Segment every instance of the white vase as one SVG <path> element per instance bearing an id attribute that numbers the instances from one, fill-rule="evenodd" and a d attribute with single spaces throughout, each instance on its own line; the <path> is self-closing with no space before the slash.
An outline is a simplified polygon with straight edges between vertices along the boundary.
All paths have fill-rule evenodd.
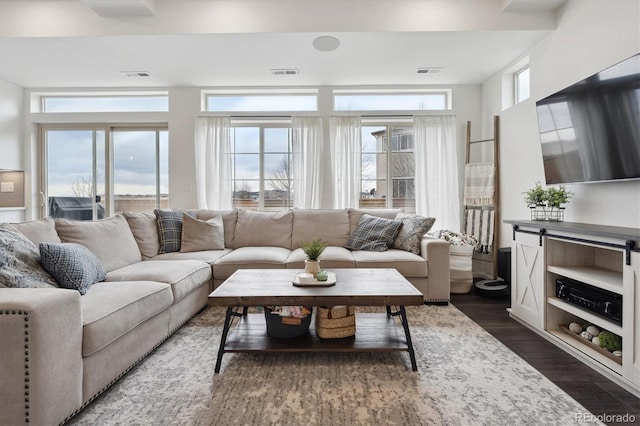
<path id="1" fill-rule="evenodd" d="M 309 259 L 305 260 L 305 272 L 313 274 L 314 279 L 315 279 L 317 274 L 320 270 L 320 264 L 319 260 L 314 261 L 312 260 L 307 260 Z"/>

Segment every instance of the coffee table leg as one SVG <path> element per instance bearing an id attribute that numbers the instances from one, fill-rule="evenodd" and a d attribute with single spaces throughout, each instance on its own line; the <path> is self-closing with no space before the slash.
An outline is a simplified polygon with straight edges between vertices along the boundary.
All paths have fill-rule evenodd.
<path id="1" fill-rule="evenodd" d="M 234 315 L 233 307 L 228 307 L 226 312 L 225 321 L 222 334 L 218 353 L 214 372 L 219 373 L 221 367 L 222 357 L 225 352 L 224 348 L 225 348 L 227 336 L 229 331 L 231 322 Z"/>
<path id="2" fill-rule="evenodd" d="M 409 354 L 413 371 L 417 371 L 417 366 L 414 349 L 413 347 L 408 324 L 405 307 L 400 305 L 399 309 L 400 309 L 401 320 L 404 330 L 406 338 Z"/>

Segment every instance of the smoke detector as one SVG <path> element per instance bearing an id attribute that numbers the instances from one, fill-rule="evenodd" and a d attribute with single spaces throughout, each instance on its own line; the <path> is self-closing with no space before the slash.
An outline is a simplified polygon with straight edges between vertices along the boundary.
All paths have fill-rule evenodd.
<path id="1" fill-rule="evenodd" d="M 273 76 L 280 77 L 294 77 L 298 75 L 300 70 L 296 69 L 271 69 L 271 72 Z"/>
<path id="2" fill-rule="evenodd" d="M 438 74 L 444 70 L 444 67 L 418 67 L 416 71 L 417 74 Z"/>

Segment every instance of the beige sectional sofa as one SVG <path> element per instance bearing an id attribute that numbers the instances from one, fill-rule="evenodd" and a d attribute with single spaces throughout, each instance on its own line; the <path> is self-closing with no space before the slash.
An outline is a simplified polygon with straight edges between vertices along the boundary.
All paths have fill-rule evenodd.
<path id="1" fill-rule="evenodd" d="M 445 303 L 449 300 L 449 243 L 426 236 L 422 238 L 420 255 L 394 249 L 383 252 L 352 251 L 343 247 L 364 213 L 394 219 L 398 210 L 313 210 L 295 209 L 282 212 L 192 210 L 191 214 L 203 221 L 222 215 L 224 231 L 224 248 L 158 254 L 160 245 L 154 212 L 126 212 L 104 220 L 86 222 L 48 219 L 12 225 L 37 245 L 41 242 L 77 242 L 90 249 L 102 262 L 107 272 L 107 281 L 92 284 L 84 296 L 74 290 L 0 288 L 0 424 L 58 424 L 68 419 L 102 392 L 206 305 L 208 293 L 239 268 L 303 268 L 305 257 L 300 247 L 301 242 L 319 238 L 330 244 L 320 258 L 323 269 L 384 267 L 397 269 L 424 294 L 426 302 Z"/>

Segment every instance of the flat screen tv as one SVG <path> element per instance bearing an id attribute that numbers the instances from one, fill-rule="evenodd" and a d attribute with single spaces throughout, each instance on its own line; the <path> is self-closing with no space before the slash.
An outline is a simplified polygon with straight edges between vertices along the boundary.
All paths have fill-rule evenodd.
<path id="1" fill-rule="evenodd" d="M 604 181 L 640 178 L 640 53 L 547 97 L 536 102 L 536 106 L 542 151 L 546 183 L 551 184 Z"/>

